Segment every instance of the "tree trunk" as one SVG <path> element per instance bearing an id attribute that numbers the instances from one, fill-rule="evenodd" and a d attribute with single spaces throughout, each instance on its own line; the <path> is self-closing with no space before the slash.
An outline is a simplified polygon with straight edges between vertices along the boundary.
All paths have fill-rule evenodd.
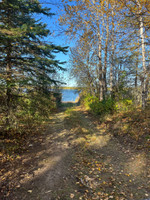
<path id="1" fill-rule="evenodd" d="M 135 89 L 137 89 L 137 85 L 138 75 L 138 68 L 139 60 L 138 55 L 137 53 L 136 60 L 136 70 L 135 74 L 136 72 L 135 77 Z"/>
<path id="2" fill-rule="evenodd" d="M 146 68 L 145 55 L 145 51 L 144 36 L 143 21 L 142 16 L 140 16 L 140 35 L 141 39 L 142 51 L 142 60 L 143 68 L 143 72 L 142 77 L 143 75 L 142 88 L 142 107 L 145 108 L 146 104 L 147 95 L 146 86 Z"/>
<path id="3" fill-rule="evenodd" d="M 115 48 L 114 41 L 114 7 L 113 5 L 112 12 L 112 47 L 111 51 L 112 49 L 111 56 L 111 60 L 110 75 L 110 91 L 112 97 L 113 89 L 113 77 L 114 63 L 114 52 Z"/>
<path id="4" fill-rule="evenodd" d="M 144 27 L 142 13 L 142 8 L 140 4 L 139 0 L 136 0 L 137 6 L 138 4 L 139 12 L 139 17 L 140 33 L 141 42 L 142 50 L 142 62 L 143 68 L 142 79 L 141 83 L 142 91 L 142 107 L 145 108 L 146 106 L 147 96 L 148 90 L 147 92 L 146 79 L 146 75 L 147 73 L 146 68 L 145 49 L 145 43 L 144 39 L 145 41 L 144 34 Z"/>
<path id="5" fill-rule="evenodd" d="M 95 0 L 92 0 L 93 3 L 95 8 L 96 14 L 96 23 L 97 29 L 98 45 L 98 62 L 99 60 L 98 67 L 98 72 L 99 88 L 99 100 L 102 101 L 104 96 L 103 87 L 103 75 L 102 60 L 102 38 L 100 34 L 101 34 L 100 31 L 100 24 L 99 19 L 100 21 L 99 16 L 99 14 L 97 10 L 97 4 L 96 6 Z"/>
<path id="6" fill-rule="evenodd" d="M 11 58 L 12 47 L 11 44 L 10 39 L 7 40 L 6 57 L 6 63 L 7 61 L 6 66 L 6 124 L 7 130 L 10 126 L 10 119 L 11 103 L 11 84 L 12 80 L 10 79 L 12 79 Z M 11 11 L 10 8 L 8 8 L 7 13 L 7 19 L 8 27 L 6 28 L 10 29 L 11 25 L 11 14 L 10 16 Z"/>
<path id="7" fill-rule="evenodd" d="M 103 75 L 104 81 L 104 98 L 106 96 L 107 90 L 107 82 L 106 77 L 107 69 L 107 65 L 108 51 L 108 46 L 109 32 L 109 16 L 107 13 L 106 22 L 107 20 L 106 31 L 106 39 L 105 48 L 105 52 L 104 67 L 104 71 Z M 106 2 L 106 7 L 108 11 L 108 0 Z"/>
<path id="8" fill-rule="evenodd" d="M 11 77 L 12 79 L 11 72 L 12 74 L 11 69 L 11 57 L 10 59 L 11 53 L 11 45 L 8 39 L 7 54 L 7 58 L 6 73 L 6 78 L 7 76 L 6 81 L 6 126 L 9 127 L 10 125 L 10 119 L 11 103 Z"/>
<path id="9" fill-rule="evenodd" d="M 103 99 L 103 77 L 102 64 L 102 60 L 101 47 L 102 49 L 101 42 L 101 38 L 99 34 L 98 38 L 99 36 L 99 52 L 98 56 L 99 60 L 99 90 L 100 88 L 99 95 L 99 100 L 102 101 Z"/>

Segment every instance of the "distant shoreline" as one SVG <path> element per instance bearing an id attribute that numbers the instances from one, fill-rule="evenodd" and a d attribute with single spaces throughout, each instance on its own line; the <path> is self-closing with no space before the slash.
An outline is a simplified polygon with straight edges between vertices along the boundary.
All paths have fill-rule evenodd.
<path id="1" fill-rule="evenodd" d="M 83 88 L 79 87 L 60 87 L 57 89 L 61 89 L 72 90 L 81 90 Z M 55 89 L 55 87 L 52 87 L 52 89 Z"/>

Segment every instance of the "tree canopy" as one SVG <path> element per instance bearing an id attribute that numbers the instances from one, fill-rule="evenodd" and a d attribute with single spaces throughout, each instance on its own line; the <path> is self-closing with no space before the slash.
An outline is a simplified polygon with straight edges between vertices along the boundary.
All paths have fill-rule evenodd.
<path id="1" fill-rule="evenodd" d="M 101 1 L 95 0 L 81 1 L 75 0 L 63 1 L 64 7 L 64 14 L 60 18 L 60 24 L 67 27 L 66 34 L 71 37 L 76 37 L 77 43 L 76 48 L 72 48 L 71 61 L 71 65 L 72 71 L 75 77 L 77 76 L 76 71 L 78 71 L 78 81 L 82 84 L 86 84 L 90 92 L 94 86 L 95 94 L 101 100 L 105 99 L 109 90 L 112 95 L 112 93 L 122 87 L 122 82 L 126 83 L 125 87 L 133 88 L 134 84 L 140 86 L 141 84 L 141 95 L 143 108 L 144 106 L 145 108 L 148 95 L 149 81 L 149 38 L 150 34 L 149 29 L 150 13 L 149 9 L 150 3 L 146 0 L 137 0 L 119 1 L 105 0 Z M 86 73 L 90 73 L 91 78 Z M 124 82 L 121 78 L 124 77 Z M 77 61 L 77 57 L 80 59 Z M 88 64 L 86 63 L 88 58 Z M 82 78 L 84 73 L 84 79 Z"/>

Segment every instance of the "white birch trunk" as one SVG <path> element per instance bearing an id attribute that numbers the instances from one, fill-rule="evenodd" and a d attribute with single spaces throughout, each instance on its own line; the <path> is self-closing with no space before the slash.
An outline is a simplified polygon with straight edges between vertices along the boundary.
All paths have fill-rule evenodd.
<path id="1" fill-rule="evenodd" d="M 139 0 L 136 0 L 137 6 L 138 4 L 139 11 L 139 15 L 140 31 L 141 44 L 142 50 L 142 59 L 143 71 L 141 79 L 142 93 L 142 107 L 145 108 L 146 104 L 148 88 L 147 87 L 147 83 L 146 85 L 147 81 L 146 74 L 147 74 L 146 65 L 145 47 L 145 42 L 144 31 L 144 27 L 142 13 L 142 8 L 140 3 Z"/>
<path id="2" fill-rule="evenodd" d="M 99 100 L 102 101 L 103 99 L 103 75 L 102 60 L 102 38 L 100 32 L 100 26 L 99 19 L 100 21 L 99 14 L 96 7 L 95 0 L 92 0 L 93 3 L 95 8 L 96 14 L 96 23 L 97 29 L 98 45 L 98 58 L 99 62 L 98 67 L 98 71 L 99 75 L 98 73 L 99 85 Z"/>

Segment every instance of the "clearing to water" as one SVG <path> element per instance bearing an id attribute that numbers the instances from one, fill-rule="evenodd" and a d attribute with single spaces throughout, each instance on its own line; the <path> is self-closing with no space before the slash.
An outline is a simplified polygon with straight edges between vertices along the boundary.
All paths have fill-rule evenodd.
<path id="1" fill-rule="evenodd" d="M 62 94 L 62 102 L 75 102 L 75 101 L 79 96 L 79 91 L 75 89 L 63 89 L 60 91 Z"/>

